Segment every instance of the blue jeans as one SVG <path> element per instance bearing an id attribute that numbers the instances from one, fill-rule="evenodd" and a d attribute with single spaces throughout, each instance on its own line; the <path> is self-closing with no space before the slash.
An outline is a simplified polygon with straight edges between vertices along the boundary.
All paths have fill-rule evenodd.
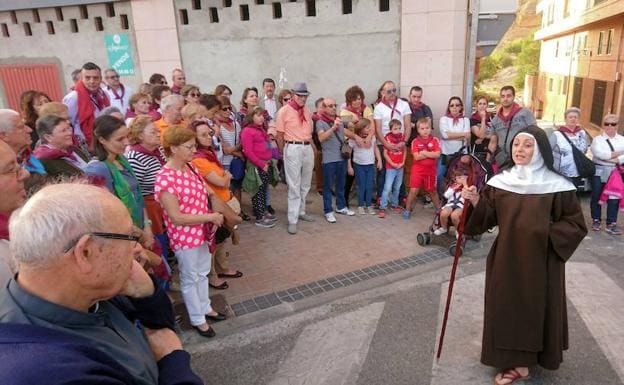
<path id="1" fill-rule="evenodd" d="M 381 155 L 381 159 L 382 165 L 381 169 L 376 171 L 376 197 L 377 199 L 381 198 L 383 190 L 385 185 L 386 171 L 386 161 L 383 155 L 384 147 L 383 145 L 378 145 L 378 148 Z"/>
<path id="2" fill-rule="evenodd" d="M 332 189 L 333 187 L 336 198 L 336 209 L 340 210 L 346 207 L 345 195 L 344 191 L 345 187 L 346 176 L 347 160 L 327 163 L 322 164 L 323 178 L 323 199 L 324 213 L 326 214 L 333 211 L 332 198 Z"/>
<path id="3" fill-rule="evenodd" d="M 442 197 L 444 193 L 444 180 L 447 169 L 446 163 L 442 162 L 442 161 L 442 155 L 437 161 L 436 185 L 438 196 Z"/>
<path id="4" fill-rule="evenodd" d="M 590 180 L 592 192 L 591 195 L 590 206 L 591 216 L 593 220 L 601 220 L 601 206 L 598 202 L 603 189 L 606 183 L 602 183 L 599 176 L 592 176 Z M 617 217 L 619 205 L 619 199 L 607 199 L 607 211 L 606 224 L 612 224 L 617 222 Z"/>
<path id="5" fill-rule="evenodd" d="M 385 182 L 381 199 L 380 209 L 386 209 L 388 205 L 388 197 L 392 193 L 390 201 L 391 205 L 395 206 L 399 206 L 399 194 L 401 190 L 401 186 L 403 179 L 404 169 L 402 168 L 398 169 L 393 168 L 389 169 L 386 169 Z"/>
<path id="6" fill-rule="evenodd" d="M 373 180 L 375 173 L 375 164 L 364 165 L 360 165 L 355 163 L 353 165 L 356 178 L 357 187 L 358 203 L 358 207 L 367 207 L 371 205 L 372 197 Z"/>

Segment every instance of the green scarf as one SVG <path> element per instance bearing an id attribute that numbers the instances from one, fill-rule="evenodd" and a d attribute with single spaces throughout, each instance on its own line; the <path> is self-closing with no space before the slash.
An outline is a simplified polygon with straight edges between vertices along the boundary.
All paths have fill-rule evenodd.
<path id="1" fill-rule="evenodd" d="M 142 229 L 144 224 L 143 221 L 143 216 L 144 200 L 140 191 L 137 197 L 130 188 L 130 186 L 125 178 L 117 167 L 106 159 L 104 162 L 108 168 L 112 178 L 113 186 L 116 195 L 128 209 L 132 218 L 134 225 Z M 130 173 L 134 179 L 137 179 L 130 165 L 124 156 L 117 156 L 117 161 L 122 165 L 124 169 Z"/>

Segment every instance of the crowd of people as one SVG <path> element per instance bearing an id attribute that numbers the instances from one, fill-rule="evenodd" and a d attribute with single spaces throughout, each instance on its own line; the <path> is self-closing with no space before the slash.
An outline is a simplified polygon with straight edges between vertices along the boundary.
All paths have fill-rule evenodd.
<path id="1" fill-rule="evenodd" d="M 448 233 L 469 203 L 475 207 L 466 228 L 468 233 L 479 233 L 498 225 L 504 235 L 492 250 L 488 265 L 488 281 L 493 268 L 505 272 L 509 285 L 503 290 L 513 297 L 516 289 L 530 290 L 510 266 L 506 251 L 519 250 L 528 258 L 539 258 L 537 241 L 510 236 L 523 219 L 509 213 L 553 212 L 542 225 L 549 263 L 547 272 L 529 266 L 526 273 L 542 283 L 562 276 L 563 266 L 584 234 L 585 226 L 574 190 L 586 177 L 591 184 L 592 230 L 601 231 L 601 206 L 607 205 L 606 233 L 620 235 L 616 217 L 624 196 L 620 167 L 624 160 L 624 137 L 617 133 L 619 117 L 609 114 L 603 118 L 603 131 L 592 139 L 579 125 L 580 109 L 571 107 L 565 114 L 565 123 L 548 138 L 536 125 L 532 112 L 517 105 L 513 86 L 500 88 L 500 107 L 494 115 L 487 111 L 488 98 L 477 97 L 472 115 L 459 96 L 450 97 L 444 115 L 435 123 L 431 108 L 423 102 L 423 88 L 412 86 L 406 99 L 400 98 L 394 81 L 383 82 L 372 104 L 366 104 L 363 90 L 357 84 L 346 90 L 343 104 L 330 97 L 317 98 L 313 112 L 308 106 L 309 89 L 303 81 L 278 92 L 272 78 L 263 79 L 261 90 L 245 87 L 239 104 L 231 100 L 232 90 L 222 83 L 211 93 L 203 93 L 198 86 L 187 83 L 184 71 L 174 69 L 170 88 L 164 75 L 154 74 L 135 91 L 122 83 L 117 72 L 86 62 L 74 75 L 75 83 L 62 101 L 54 101 L 41 91 L 31 90 L 22 94 L 21 111 L 0 110 L 0 226 L 3 297 L 0 301 L 0 323 L 17 323 L 13 336 L 41 335 L 46 365 L 64 342 L 76 347 L 66 357 L 76 357 L 80 343 L 88 343 L 93 360 L 80 365 L 79 376 L 100 365 L 103 377 L 128 375 L 146 384 L 161 376 L 176 384 L 172 370 L 191 383 L 196 380 L 173 329 L 173 317 L 166 291 L 171 289 L 174 261 L 179 275 L 179 286 L 191 323 L 201 337 L 215 336 L 210 324 L 227 318 L 212 308 L 207 288 L 223 290 L 244 273 L 231 266 L 226 243 L 238 244 L 242 221 L 251 221 L 260 228 L 273 228 L 279 219 L 272 205 L 271 188 L 281 182 L 287 184 L 287 232 L 296 235 L 300 221 L 314 221 L 305 204 L 314 177 L 317 190 L 322 197 L 324 218 L 330 225 L 338 222 L 336 215 L 385 217 L 394 212 L 410 220 L 416 200 L 434 206 L 441 219 L 435 235 Z M 567 328 L 557 323 L 565 314 L 564 288 L 556 285 L 541 297 L 552 308 L 547 317 L 559 337 L 548 341 L 548 355 L 502 353 L 501 344 L 512 350 L 538 352 L 544 339 L 535 301 L 527 305 L 520 296 L 514 311 L 532 326 L 500 336 L 500 331 L 485 327 L 483 362 L 503 369 L 496 382 L 504 385 L 526 376 L 531 365 L 557 368 L 567 341 Z M 469 152 L 495 175 L 481 193 L 469 184 L 467 172 L 446 172 L 452 160 Z M 486 284 L 486 318 L 499 325 L 500 295 Z M 577 165 L 591 147 L 595 172 L 589 175 Z M 53 290 L 48 283 L 61 273 L 64 279 Z M 354 186 L 357 191 L 356 205 L 351 197 Z M 22 354 L 38 354 L 36 347 Z M 532 210 L 510 210 L 521 205 Z M 92 326 L 75 329 L 73 323 Z M 109 334 L 121 334 L 123 342 Z M 149 358 L 139 355 L 151 351 Z"/>

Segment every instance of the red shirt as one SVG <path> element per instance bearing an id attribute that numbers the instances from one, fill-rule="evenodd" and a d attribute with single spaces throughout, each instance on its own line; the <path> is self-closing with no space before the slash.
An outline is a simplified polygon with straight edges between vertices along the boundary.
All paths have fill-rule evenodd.
<path id="1" fill-rule="evenodd" d="M 419 136 L 412 141 L 411 148 L 412 153 L 418 153 L 422 151 L 440 151 L 440 142 L 436 137 L 430 136 L 425 139 Z M 424 158 L 426 159 L 416 160 L 412 163 L 411 173 L 417 174 L 436 175 L 436 167 L 437 159 L 433 158 Z"/>
<path id="2" fill-rule="evenodd" d="M 391 150 L 386 148 L 385 151 L 387 151 L 388 156 L 392 162 L 396 164 L 400 164 L 403 162 L 405 147 L 398 150 Z M 395 137 L 393 134 L 389 133 L 384 137 L 387 142 L 394 144 L 397 144 L 401 142 L 405 142 L 405 138 L 403 134 L 400 135 L 400 138 Z M 386 162 L 386 169 L 394 169 L 391 165 Z"/>

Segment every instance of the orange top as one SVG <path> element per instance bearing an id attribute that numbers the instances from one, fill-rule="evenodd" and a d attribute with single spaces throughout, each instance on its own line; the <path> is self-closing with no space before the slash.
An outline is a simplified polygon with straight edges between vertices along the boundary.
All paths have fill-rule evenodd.
<path id="1" fill-rule="evenodd" d="M 209 173 L 214 172 L 217 176 L 222 177 L 225 175 L 225 170 L 218 164 L 205 159 L 199 158 L 195 158 L 191 162 L 198 170 L 201 176 L 205 178 Z M 209 187 L 214 191 L 217 196 L 225 202 L 229 201 L 231 197 L 231 193 L 228 186 L 221 187 L 213 184 L 206 180 Z"/>
<path id="2" fill-rule="evenodd" d="M 162 145 L 163 143 L 164 134 L 169 127 L 169 125 L 165 122 L 164 118 L 162 118 L 154 122 L 154 126 L 159 130 L 160 133 L 161 143 Z"/>
<path id="3" fill-rule="evenodd" d="M 304 113 L 305 121 L 301 122 L 298 112 L 288 105 L 284 105 L 277 113 L 276 126 L 276 131 L 284 133 L 284 141 L 304 141 L 309 142 L 312 140 L 313 124 L 310 111 L 304 106 Z"/>

